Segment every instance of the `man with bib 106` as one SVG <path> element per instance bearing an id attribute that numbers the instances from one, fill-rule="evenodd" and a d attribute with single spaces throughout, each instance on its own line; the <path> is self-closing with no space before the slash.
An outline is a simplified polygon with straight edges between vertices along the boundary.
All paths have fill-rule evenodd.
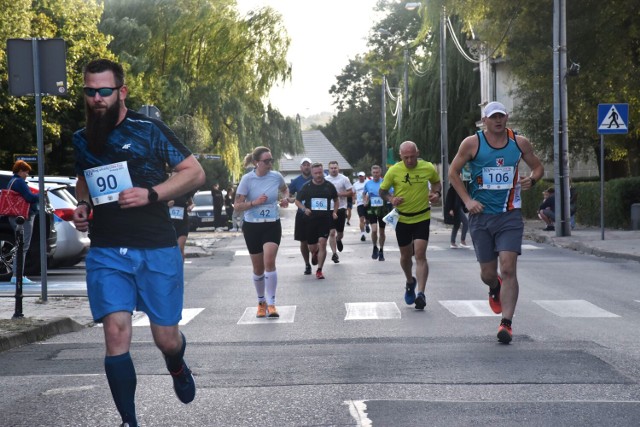
<path id="1" fill-rule="evenodd" d="M 449 170 L 449 180 L 469 212 L 469 225 L 477 260 L 480 264 L 482 281 L 489 286 L 489 305 L 496 314 L 503 313 L 497 336 L 499 342 L 508 343 L 512 340 L 512 319 L 518 298 L 519 286 L 516 273 L 517 258 L 520 254 L 524 228 L 521 212 L 520 190 L 529 190 L 543 175 L 544 169 L 529 141 L 506 127 L 508 116 L 505 106 L 498 102 L 490 102 L 484 107 L 482 121 L 486 129 L 466 138 L 462 142 Z M 471 179 L 468 192 L 460 175 L 466 163 L 470 165 Z M 528 177 L 519 176 L 519 163 L 522 158 L 532 171 Z"/>
<path id="2" fill-rule="evenodd" d="M 197 160 L 164 123 L 127 109 L 124 103 L 128 93 L 122 66 L 109 60 L 100 59 L 90 62 L 84 69 L 84 96 L 86 115 L 86 127 L 76 132 L 73 138 L 78 179 L 76 189 L 78 204 L 73 217 L 77 230 L 90 232 L 91 246 L 86 258 L 87 291 L 94 321 L 103 323 L 106 349 L 104 364 L 107 380 L 123 426 L 134 427 L 138 425 L 135 408 L 136 372 L 129 352 L 132 338 L 132 311 L 144 311 L 149 318 L 154 342 L 163 355 L 178 398 L 184 403 L 190 403 L 196 396 L 194 378 L 184 359 L 186 340 L 178 327 L 182 312 L 184 284 L 182 256 L 166 202 L 195 189 L 204 184 L 205 174 Z M 167 165 L 176 172 L 167 180 Z"/>

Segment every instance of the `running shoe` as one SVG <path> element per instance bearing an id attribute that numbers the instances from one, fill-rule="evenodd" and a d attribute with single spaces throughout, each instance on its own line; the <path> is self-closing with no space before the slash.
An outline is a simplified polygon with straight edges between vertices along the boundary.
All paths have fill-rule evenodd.
<path id="1" fill-rule="evenodd" d="M 276 308 L 275 305 L 269 305 L 267 306 L 268 316 L 270 318 L 279 318 L 279 313 L 278 313 Z"/>
<path id="2" fill-rule="evenodd" d="M 258 318 L 262 318 L 266 317 L 267 306 L 266 301 L 260 301 L 258 304 L 256 317 Z"/>
<path id="3" fill-rule="evenodd" d="M 371 254 L 372 259 L 378 259 L 379 254 L 379 250 L 376 245 L 375 247 L 374 245 L 373 249 L 372 256 Z"/>
<path id="4" fill-rule="evenodd" d="M 340 240 L 336 240 L 336 245 L 339 252 L 342 252 L 344 247 L 342 241 Z"/>
<path id="5" fill-rule="evenodd" d="M 462 241 L 459 245 L 460 249 L 461 248 L 467 249 L 471 247 L 472 246 L 470 246 L 465 243 L 462 243 Z"/>
<path id="6" fill-rule="evenodd" d="M 319 279 L 325 279 L 325 277 L 323 275 L 322 270 L 318 269 L 316 272 L 316 278 Z"/>
<path id="7" fill-rule="evenodd" d="M 24 276 L 23 276 L 22 280 L 22 284 L 33 284 L 37 283 Z M 11 279 L 10 283 L 12 284 L 16 284 L 17 279 L 14 275 Z"/>
<path id="8" fill-rule="evenodd" d="M 312 253 L 312 257 L 311 262 L 312 265 L 317 265 L 318 263 L 318 256 L 317 252 L 313 252 L 315 253 Z"/>
<path id="9" fill-rule="evenodd" d="M 181 369 L 177 372 L 170 372 L 173 381 L 176 394 L 180 401 L 186 404 L 191 402 L 195 398 L 196 388 L 194 379 L 191 371 L 184 360 L 183 361 Z"/>
<path id="10" fill-rule="evenodd" d="M 497 338 L 501 343 L 506 344 L 510 343 L 512 340 L 512 330 L 511 326 L 501 323 L 498 330 L 497 337 Z"/>
<path id="11" fill-rule="evenodd" d="M 495 288 L 490 288 L 489 295 L 489 303 L 490 307 L 494 313 L 499 314 L 502 312 L 500 297 L 500 291 L 502 283 L 502 280 L 500 276 L 498 276 L 498 286 Z"/>
<path id="12" fill-rule="evenodd" d="M 414 303 L 416 298 L 415 290 L 417 283 L 417 281 L 415 277 L 412 278 L 413 283 L 409 284 L 409 283 L 406 284 L 405 299 L 406 305 L 410 305 Z"/>
<path id="13" fill-rule="evenodd" d="M 379 251 L 378 260 L 381 261 L 385 261 L 384 255 L 382 250 Z"/>
<path id="14" fill-rule="evenodd" d="M 367 224 L 366 223 L 365 228 L 366 233 L 370 233 L 371 229 L 370 230 L 370 226 L 371 225 Z"/>
<path id="15" fill-rule="evenodd" d="M 337 253 L 334 253 L 332 257 L 332 261 L 335 263 L 339 263 L 339 257 Z"/>
<path id="16" fill-rule="evenodd" d="M 366 242 L 366 238 L 364 234 L 362 234 L 360 240 L 364 242 L 365 240 Z"/>
<path id="17" fill-rule="evenodd" d="M 305 271 L 304 270 L 304 275 L 311 275 L 312 273 L 312 268 L 310 264 L 306 264 Z"/>
<path id="18" fill-rule="evenodd" d="M 453 249 L 457 249 L 459 248 L 457 244 L 454 242 L 450 244 L 450 248 Z"/>
<path id="19" fill-rule="evenodd" d="M 415 299 L 415 308 L 418 310 L 424 310 L 424 309 L 426 305 L 426 298 L 424 293 L 421 292 L 420 291 Z"/>

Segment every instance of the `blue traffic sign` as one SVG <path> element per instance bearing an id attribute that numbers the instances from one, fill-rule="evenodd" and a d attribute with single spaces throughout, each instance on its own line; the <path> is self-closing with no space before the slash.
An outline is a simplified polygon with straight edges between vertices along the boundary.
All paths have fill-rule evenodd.
<path id="1" fill-rule="evenodd" d="M 599 134 L 624 134 L 628 133 L 628 104 L 625 103 L 621 104 L 598 104 L 598 118 L 597 129 Z"/>

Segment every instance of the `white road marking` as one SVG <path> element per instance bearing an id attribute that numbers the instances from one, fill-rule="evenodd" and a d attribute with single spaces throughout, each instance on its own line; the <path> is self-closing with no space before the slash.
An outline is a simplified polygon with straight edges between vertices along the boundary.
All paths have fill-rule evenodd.
<path id="1" fill-rule="evenodd" d="M 240 319 L 237 323 L 238 325 L 259 324 L 286 323 L 293 323 L 295 318 L 296 306 L 277 306 L 277 310 L 280 316 L 279 318 L 257 318 L 256 313 L 257 307 L 247 307 Z"/>
<path id="2" fill-rule="evenodd" d="M 526 244 L 522 244 L 521 247 L 521 249 L 534 250 L 538 250 L 543 249 L 542 247 L 534 245 Z"/>
<path id="3" fill-rule="evenodd" d="M 621 317 L 584 300 L 534 300 L 533 302 L 537 304 L 546 310 L 560 317 L 590 318 L 607 317 Z"/>
<path id="4" fill-rule="evenodd" d="M 183 326 L 187 324 L 201 312 L 205 309 L 203 308 L 192 308 L 188 309 L 182 309 L 182 318 L 178 325 Z M 134 311 L 132 315 L 132 326 L 136 327 L 145 326 L 150 326 L 150 320 L 144 312 L 138 311 Z M 98 323 L 94 326 L 103 327 L 102 323 Z"/>
<path id="5" fill-rule="evenodd" d="M 495 314 L 490 308 L 488 300 L 447 300 L 439 301 L 439 303 L 457 317 L 477 317 L 496 316 L 500 316 L 500 314 Z"/>
<path id="6" fill-rule="evenodd" d="M 367 411 L 366 401 L 362 400 L 350 400 L 344 402 L 349 408 L 350 414 L 356 422 L 356 427 L 372 427 L 372 421 L 368 418 Z"/>
<path id="7" fill-rule="evenodd" d="M 346 315 L 344 320 L 369 320 L 392 319 L 401 319 L 401 313 L 395 302 L 361 302 L 359 303 L 345 303 L 346 311 Z"/>

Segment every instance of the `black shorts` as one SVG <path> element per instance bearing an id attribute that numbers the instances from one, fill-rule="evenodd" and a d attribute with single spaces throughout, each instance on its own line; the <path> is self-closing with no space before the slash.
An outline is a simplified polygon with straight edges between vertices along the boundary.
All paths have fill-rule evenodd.
<path id="1" fill-rule="evenodd" d="M 337 219 L 333 221 L 333 224 L 332 229 L 336 229 L 337 232 L 343 232 L 345 227 L 346 217 L 346 209 L 342 208 L 337 210 Z"/>
<path id="2" fill-rule="evenodd" d="M 382 229 L 386 228 L 386 224 L 383 219 L 385 217 L 371 214 L 368 214 L 367 217 L 369 224 L 375 224 L 377 221 L 378 226 Z"/>
<path id="3" fill-rule="evenodd" d="M 303 211 L 298 210 L 296 214 L 295 221 L 294 236 L 294 240 L 303 242 L 307 242 L 308 238 L 308 228 L 309 220 L 306 216 Z"/>
<path id="4" fill-rule="evenodd" d="M 366 207 L 362 204 L 357 206 L 357 213 L 359 217 L 366 217 L 367 215 L 367 211 Z"/>
<path id="5" fill-rule="evenodd" d="M 331 228 L 332 229 L 334 222 L 332 216 L 327 216 L 323 215 L 318 217 L 310 218 L 308 224 L 308 238 L 307 243 L 311 245 L 318 244 L 319 238 L 323 238 L 328 239 Z"/>
<path id="6" fill-rule="evenodd" d="M 401 247 L 407 246 L 417 239 L 428 241 L 429 239 L 430 223 L 430 219 L 413 224 L 409 224 L 398 222 L 396 226 L 396 235 L 398 246 Z"/>
<path id="7" fill-rule="evenodd" d="M 263 252 L 263 245 L 266 243 L 274 243 L 280 246 L 282 231 L 280 220 L 273 222 L 250 223 L 246 221 L 243 222 L 242 229 L 246 245 L 250 254 L 258 254 Z"/>

